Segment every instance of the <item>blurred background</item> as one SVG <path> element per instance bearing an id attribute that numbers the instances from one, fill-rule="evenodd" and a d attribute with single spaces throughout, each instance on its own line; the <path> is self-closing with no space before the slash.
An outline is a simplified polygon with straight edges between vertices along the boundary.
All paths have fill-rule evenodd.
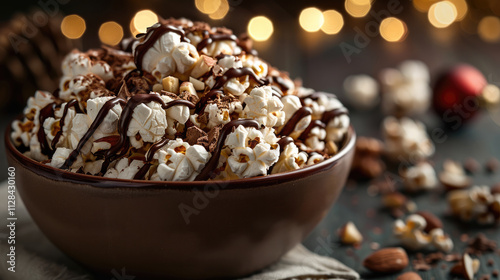
<path id="1" fill-rule="evenodd" d="M 500 0 L 413 0 L 282 1 L 278 0 L 196 0 L 176 1 L 154 0 L 120 0 L 102 1 L 50 0 L 30 1 L 18 0 L 5 2 L 0 10 L 0 105 L 2 132 L 13 116 L 20 113 L 27 99 L 37 89 L 52 91 L 57 87 L 61 60 L 67 52 L 74 48 L 84 50 L 97 47 L 103 44 L 116 45 L 122 39 L 138 34 L 157 21 L 158 17 L 183 17 L 233 29 L 236 34 L 247 32 L 255 41 L 254 46 L 260 56 L 278 68 L 288 71 L 292 78 L 301 78 L 305 87 L 335 93 L 343 100 L 344 94 L 342 86 L 344 79 L 350 75 L 364 73 L 376 78 L 382 68 L 396 66 L 402 61 L 409 59 L 422 60 L 429 68 L 432 82 L 443 69 L 462 62 L 474 65 L 484 74 L 489 83 L 500 84 L 500 54 L 498 50 L 500 39 Z M 364 122 L 366 116 L 362 115 L 352 121 Z M 5 158 L 1 157 L 1 169 L 6 168 Z M 0 173 L 0 180 L 6 177 Z"/>

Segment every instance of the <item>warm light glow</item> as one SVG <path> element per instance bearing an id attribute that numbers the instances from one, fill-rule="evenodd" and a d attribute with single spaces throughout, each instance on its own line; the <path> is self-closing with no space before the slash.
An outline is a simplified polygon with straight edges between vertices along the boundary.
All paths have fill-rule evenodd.
<path id="1" fill-rule="evenodd" d="M 431 6 L 428 12 L 428 19 L 432 25 L 438 28 L 443 28 L 447 27 L 453 23 L 457 18 L 457 10 L 454 4 L 449 1 L 441 1 L 436 3 Z"/>
<path id="2" fill-rule="evenodd" d="M 70 39 L 77 39 L 81 37 L 84 33 L 86 29 L 86 27 L 85 20 L 81 17 L 75 14 L 71 15 L 65 16 L 61 23 L 61 31 L 63 35 Z"/>
<path id="3" fill-rule="evenodd" d="M 158 22 L 158 17 L 153 11 L 149 10 L 142 10 L 138 12 L 137 12 L 133 18 L 130 25 L 130 30 L 134 36 L 139 33 L 145 33 L 148 27 L 152 26 L 153 25 Z"/>
<path id="4" fill-rule="evenodd" d="M 432 4 L 433 4 L 439 1 L 437 0 L 414 0 L 412 1 L 415 8 L 416 9 L 421 12 L 428 12 L 428 11 Z"/>
<path id="5" fill-rule="evenodd" d="M 491 16 L 487 16 L 482 19 L 479 23 L 478 28 L 478 33 L 481 38 L 482 39 L 487 42 L 495 42 L 500 40 L 500 19 L 497 17 Z"/>
<path id="6" fill-rule="evenodd" d="M 216 12 L 220 7 L 223 1 L 221 0 L 195 0 L 195 5 L 198 10 L 203 13 L 207 14 L 211 14 Z"/>
<path id="7" fill-rule="evenodd" d="M 403 41 L 406 37 L 408 31 L 405 23 L 397 18 L 393 17 L 388 17 L 381 22 L 380 27 L 380 33 L 381 35 L 386 41 L 391 42 L 396 42 Z"/>
<path id="8" fill-rule="evenodd" d="M 337 34 L 342 28 L 344 24 L 344 21 L 342 16 L 338 11 L 334 10 L 328 10 L 323 12 L 324 21 L 322 27 L 321 25 L 321 30 L 327 34 L 331 35 L 333 34 Z M 360 1 L 362 0 L 357 0 Z"/>
<path id="9" fill-rule="evenodd" d="M 371 2 L 369 1 L 355 0 L 346 0 L 345 3 L 345 8 L 346 10 L 351 16 L 359 18 L 359 17 L 363 17 L 367 15 L 371 8 Z"/>
<path id="10" fill-rule="evenodd" d="M 229 4 L 227 0 L 221 0 L 221 2 L 217 10 L 213 13 L 209 14 L 209 16 L 211 19 L 218 20 L 224 18 L 227 14 L 229 10 Z"/>
<path id="11" fill-rule="evenodd" d="M 113 21 L 109 21 L 104 23 L 100 26 L 98 34 L 100 39 L 102 43 L 112 46 L 116 45 L 122 40 L 123 36 L 123 29 L 120 24 L 117 23 Z"/>
<path id="12" fill-rule="evenodd" d="M 264 16 L 257 16 L 253 18 L 252 18 L 249 22 L 247 30 L 249 35 L 255 40 L 258 41 L 264 41 L 268 39 L 272 34 L 274 30 L 273 27 L 271 20 Z"/>
<path id="13" fill-rule="evenodd" d="M 460 21 L 464 19 L 468 11 L 468 6 L 466 0 L 449 0 L 455 7 L 457 11 L 457 16 L 455 21 Z"/>
<path id="14" fill-rule="evenodd" d="M 319 30 L 323 24 L 324 21 L 323 14 L 319 9 L 312 7 L 302 10 L 302 11 L 299 17 L 299 22 L 301 26 L 305 31 L 310 32 L 315 32 Z"/>

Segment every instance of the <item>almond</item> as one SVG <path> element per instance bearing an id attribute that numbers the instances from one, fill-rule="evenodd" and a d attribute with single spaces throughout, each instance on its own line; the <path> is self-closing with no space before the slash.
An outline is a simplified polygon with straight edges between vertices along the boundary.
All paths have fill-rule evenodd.
<path id="1" fill-rule="evenodd" d="M 451 268 L 450 273 L 452 275 L 462 277 L 466 279 L 467 280 L 473 280 L 475 274 L 478 270 L 480 265 L 479 260 L 475 259 L 473 260 L 466 252 L 463 256 L 461 261 Z"/>
<path id="2" fill-rule="evenodd" d="M 382 201 L 383 205 L 387 208 L 392 209 L 404 207 L 408 200 L 406 196 L 398 192 L 390 192 L 392 193 L 388 193 L 383 196 Z"/>
<path id="3" fill-rule="evenodd" d="M 416 214 L 420 215 L 422 217 L 426 220 L 426 226 L 424 230 L 424 231 L 428 233 L 432 230 L 436 228 L 443 228 L 443 224 L 441 220 L 436 216 L 432 213 L 427 211 L 418 211 Z"/>
<path id="4" fill-rule="evenodd" d="M 406 253 L 402 248 L 398 247 L 388 247 L 375 252 L 367 257 L 363 262 L 363 266 L 370 270 L 374 272 L 383 273 L 393 273 L 398 272 L 402 270 L 408 266 L 409 262 L 408 257 Z"/>
<path id="5" fill-rule="evenodd" d="M 342 243 L 350 245 L 357 244 L 361 243 L 363 241 L 363 237 L 362 235 L 357 228 L 352 222 L 349 222 L 343 226 L 340 230 L 339 235 L 340 233 L 340 238 Z"/>
<path id="6" fill-rule="evenodd" d="M 395 279 L 398 280 L 422 280 L 422 279 L 419 274 L 418 274 L 414 272 L 407 272 L 400 275 Z"/>

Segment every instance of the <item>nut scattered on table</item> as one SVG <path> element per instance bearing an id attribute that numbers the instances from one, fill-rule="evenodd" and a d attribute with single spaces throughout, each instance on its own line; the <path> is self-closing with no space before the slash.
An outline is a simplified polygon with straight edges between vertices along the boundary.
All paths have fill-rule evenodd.
<path id="1" fill-rule="evenodd" d="M 449 193 L 447 198 L 449 206 L 453 215 L 466 222 L 474 221 L 481 224 L 491 225 L 500 222 L 500 193 L 493 194 L 488 186 L 475 186 L 468 190 L 456 190 Z"/>
<path id="2" fill-rule="evenodd" d="M 363 240 L 363 237 L 353 222 L 350 221 L 344 225 L 339 231 L 340 239 L 343 244 L 352 245 L 360 244 Z"/>
<path id="3" fill-rule="evenodd" d="M 407 272 L 400 275 L 395 279 L 398 280 L 422 280 L 421 276 L 415 272 Z"/>
<path id="4" fill-rule="evenodd" d="M 395 221 L 393 229 L 394 234 L 405 248 L 412 250 L 430 250 L 435 249 L 446 252 L 450 252 L 453 248 L 453 243 L 450 237 L 444 233 L 443 229 L 439 228 L 435 228 L 428 232 L 425 231 L 427 223 L 425 218 L 417 214 L 414 214 L 407 217 L 405 221 L 399 219 Z"/>
<path id="5" fill-rule="evenodd" d="M 407 267 L 409 263 L 409 259 L 405 250 L 399 247 L 389 247 L 377 251 L 368 256 L 363 262 L 363 266 L 370 270 L 374 272 L 383 273 L 395 273 L 400 271 Z"/>
<path id="6" fill-rule="evenodd" d="M 383 150 L 383 143 L 379 140 L 374 138 L 366 137 L 358 137 L 356 144 L 356 150 L 351 169 L 351 174 L 354 178 L 359 179 L 372 179 L 378 177 L 385 171 L 386 167 L 384 163 L 380 158 Z"/>
<path id="7" fill-rule="evenodd" d="M 442 185 L 448 190 L 454 190 L 468 188 L 471 184 L 471 180 L 466 174 L 464 169 L 458 162 L 450 160 L 446 160 L 443 164 L 443 171 L 439 175 L 439 179 Z"/>
<path id="8" fill-rule="evenodd" d="M 436 228 L 443 228 L 443 224 L 442 222 L 437 216 L 430 212 L 426 211 L 418 211 L 416 214 L 424 218 L 426 222 L 426 226 L 424 229 L 425 232 L 429 232 Z"/>
<path id="9" fill-rule="evenodd" d="M 396 218 L 400 218 L 406 213 L 411 213 L 416 212 L 417 208 L 416 204 L 412 201 L 408 199 L 408 197 L 397 191 L 393 191 L 385 194 L 382 197 L 382 203 L 385 208 L 390 211 L 391 215 Z"/>
<path id="10" fill-rule="evenodd" d="M 435 188 L 437 185 L 438 180 L 434 169 L 432 165 L 428 162 L 422 161 L 411 167 L 407 169 L 400 172 L 402 177 L 404 181 L 404 187 L 406 191 L 413 192 L 418 192 Z"/>
<path id="11" fill-rule="evenodd" d="M 466 252 L 463 256 L 462 260 L 457 263 L 456 265 L 451 268 L 450 273 L 452 275 L 462 277 L 466 279 L 467 280 L 472 280 L 474 279 L 474 275 L 476 274 L 478 270 L 480 265 L 480 261 L 477 259 L 472 259 Z"/>
<path id="12" fill-rule="evenodd" d="M 463 166 L 466 171 L 471 174 L 473 174 L 480 170 L 481 166 L 478 161 L 472 158 L 469 158 L 464 162 Z"/>

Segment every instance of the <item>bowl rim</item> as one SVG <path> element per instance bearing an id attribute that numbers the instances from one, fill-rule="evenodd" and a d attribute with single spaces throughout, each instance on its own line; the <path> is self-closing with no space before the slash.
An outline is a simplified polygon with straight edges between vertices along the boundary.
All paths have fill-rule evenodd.
<path id="1" fill-rule="evenodd" d="M 356 134 L 354 129 L 351 124 L 345 136 L 345 143 L 339 152 L 330 158 L 317 164 L 294 170 L 270 175 L 236 179 L 232 180 L 188 181 L 156 181 L 129 179 L 108 178 L 99 176 L 75 173 L 68 171 L 59 169 L 42 163 L 28 157 L 21 153 L 13 144 L 11 138 L 11 120 L 5 131 L 4 139 L 7 153 L 16 159 L 21 164 L 37 174 L 51 179 L 68 181 L 79 184 L 84 184 L 100 188 L 113 188 L 168 189 L 193 190 L 205 186 L 212 185 L 220 186 L 219 190 L 228 189 L 245 189 L 263 186 L 268 186 L 276 182 L 291 181 L 297 178 L 302 178 L 327 169 L 332 167 L 349 152 L 354 149 L 356 138 Z"/>

